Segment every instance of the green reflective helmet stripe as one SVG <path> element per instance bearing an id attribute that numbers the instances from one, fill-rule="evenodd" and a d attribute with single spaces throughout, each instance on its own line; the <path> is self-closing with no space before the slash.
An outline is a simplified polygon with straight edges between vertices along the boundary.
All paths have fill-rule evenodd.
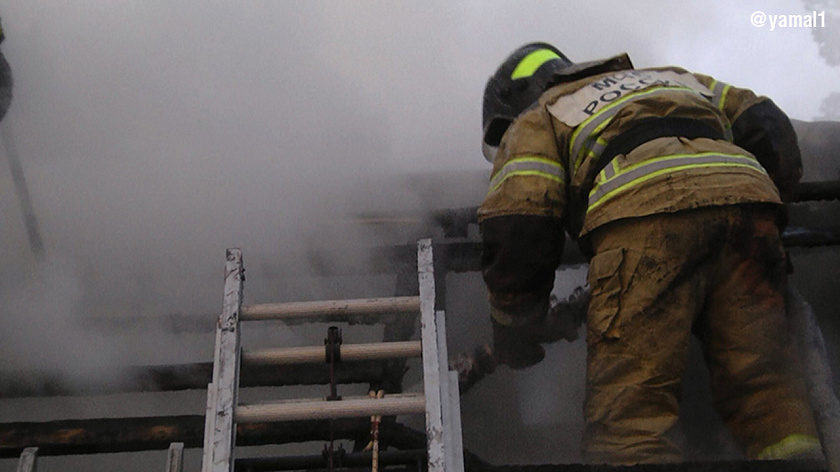
<path id="1" fill-rule="evenodd" d="M 559 60 L 562 58 L 556 53 L 549 49 L 539 49 L 530 53 L 518 63 L 511 75 L 511 79 L 516 79 L 530 77 L 545 63 L 552 60 Z"/>

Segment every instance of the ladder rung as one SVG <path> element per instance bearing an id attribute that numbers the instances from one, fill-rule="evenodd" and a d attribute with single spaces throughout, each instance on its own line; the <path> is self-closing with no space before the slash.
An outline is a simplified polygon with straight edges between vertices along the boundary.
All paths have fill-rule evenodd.
<path id="1" fill-rule="evenodd" d="M 415 357 L 420 357 L 422 353 L 421 341 L 387 342 L 364 344 L 348 344 L 340 346 L 341 361 L 350 361 Z M 242 362 L 249 364 L 261 364 L 282 365 L 312 363 L 326 363 L 325 347 L 321 346 L 309 347 L 278 348 L 253 351 L 246 351 L 242 353 Z"/>
<path id="2" fill-rule="evenodd" d="M 396 394 L 379 399 L 372 399 L 368 397 L 350 397 L 339 401 L 313 400 L 247 405 L 239 405 L 235 411 L 234 418 L 237 423 L 272 422 L 348 418 L 381 415 L 385 416 L 389 415 L 416 414 L 425 412 L 425 396 L 421 394 Z"/>
<path id="3" fill-rule="evenodd" d="M 345 300 L 322 301 L 243 305 L 239 320 L 263 320 L 321 316 L 377 315 L 399 313 L 419 313 L 420 303 L 418 296 L 404 297 L 380 298 Z"/>

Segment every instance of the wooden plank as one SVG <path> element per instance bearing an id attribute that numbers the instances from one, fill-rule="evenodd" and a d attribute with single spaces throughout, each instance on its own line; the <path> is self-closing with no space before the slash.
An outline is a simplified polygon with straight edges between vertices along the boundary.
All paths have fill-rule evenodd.
<path id="1" fill-rule="evenodd" d="M 298 302 L 265 304 L 247 305 L 243 307 L 241 317 L 242 321 L 257 320 L 284 320 L 292 318 L 332 316 L 353 316 L 380 315 L 398 313 L 418 313 L 420 309 L 419 297 L 414 296 L 404 297 L 376 298 L 345 300 Z"/>
<path id="2" fill-rule="evenodd" d="M 366 417 L 377 415 L 398 415 L 423 413 L 425 406 L 425 400 L 422 394 L 394 394 L 381 399 L 372 399 L 368 397 L 354 397 L 336 401 L 319 400 L 295 400 L 271 403 L 248 405 L 240 405 L 235 412 L 236 423 L 245 424 L 259 422 L 273 422 Z"/>
<path id="3" fill-rule="evenodd" d="M 239 351 L 240 347 L 239 330 L 239 319 L 242 303 L 244 272 L 241 250 L 235 249 L 227 249 L 226 258 L 223 311 L 219 318 L 217 330 L 217 343 L 214 355 L 213 389 L 207 395 L 213 394 L 213 428 L 205 430 L 205 435 L 212 435 L 210 451 L 205 451 L 205 455 L 210 454 L 204 472 L 232 472 L 234 456 L 235 432 L 233 421 L 233 413 L 237 400 L 239 372 Z"/>
<path id="4" fill-rule="evenodd" d="M 35 472 L 37 468 L 37 463 L 38 447 L 29 447 L 24 449 L 20 456 L 17 468 L 17 472 Z"/>
<path id="5" fill-rule="evenodd" d="M 437 329 L 435 319 L 435 290 L 432 245 L 430 239 L 425 239 L 418 242 L 418 272 L 421 308 L 421 334 L 423 342 L 424 388 L 426 400 L 426 424 L 428 459 L 428 472 L 443 472 L 445 467 L 444 449 L 442 440 L 444 432 L 442 423 L 439 360 Z"/>
<path id="6" fill-rule="evenodd" d="M 167 455 L 166 472 L 182 472 L 183 468 L 183 459 L 184 443 L 177 442 L 170 445 Z"/>
<path id="7" fill-rule="evenodd" d="M 345 344 L 341 346 L 341 362 L 348 361 L 420 357 L 422 352 L 421 341 L 404 341 L 402 342 L 395 342 L 363 344 Z M 254 365 L 262 364 L 281 365 L 308 363 L 325 363 L 325 348 L 322 346 L 310 347 L 278 348 L 242 352 L 242 362 Z"/>

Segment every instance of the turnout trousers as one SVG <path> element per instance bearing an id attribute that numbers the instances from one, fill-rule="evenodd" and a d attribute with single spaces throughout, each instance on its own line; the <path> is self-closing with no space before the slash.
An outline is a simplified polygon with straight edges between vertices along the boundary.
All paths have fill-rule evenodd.
<path id="1" fill-rule="evenodd" d="M 672 438 L 678 417 L 681 382 L 692 332 L 699 337 L 710 373 L 713 404 L 749 458 L 782 458 L 820 449 L 803 379 L 797 370 L 798 354 L 786 316 L 784 294 L 787 281 L 787 262 L 776 222 L 776 208 L 759 204 L 710 207 L 615 221 L 594 230 L 590 237 L 594 253 L 588 277 L 592 295 L 587 318 L 587 376 L 583 452 L 587 462 L 625 464 L 681 460 L 680 449 Z"/>

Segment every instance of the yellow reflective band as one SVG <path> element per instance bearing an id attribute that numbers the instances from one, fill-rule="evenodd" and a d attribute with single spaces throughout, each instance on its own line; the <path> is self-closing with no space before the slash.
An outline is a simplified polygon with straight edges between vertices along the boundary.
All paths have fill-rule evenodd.
<path id="1" fill-rule="evenodd" d="M 716 103 L 718 110 L 723 110 L 727 96 L 728 93 L 731 87 L 731 86 L 727 84 L 724 87 L 717 104 Z"/>
<path id="2" fill-rule="evenodd" d="M 491 178 L 489 194 L 495 191 L 509 178 L 515 176 L 527 176 L 525 175 L 544 177 L 559 183 L 565 186 L 565 172 L 560 164 L 549 159 L 537 156 L 523 156 L 525 157 L 514 158 L 507 163 Z"/>
<path id="3" fill-rule="evenodd" d="M 557 162 L 550 159 L 534 155 L 524 155 L 524 156 L 513 158 L 508 162 L 496 173 L 491 176 L 491 187 L 496 185 L 497 182 L 505 177 L 508 173 L 520 170 L 539 170 L 565 178 L 565 173 L 561 165 Z"/>
<path id="4" fill-rule="evenodd" d="M 551 60 L 560 59 L 560 56 L 555 52 L 548 49 L 539 49 L 530 53 L 518 63 L 511 75 L 511 79 L 518 79 L 532 76 L 543 64 Z"/>
<path id="5" fill-rule="evenodd" d="M 594 143 L 601 145 L 601 149 L 596 153 L 594 149 L 597 146 L 593 146 L 593 150 L 589 150 L 586 143 L 582 145 L 579 153 L 574 163 L 573 175 L 576 174 L 586 157 L 594 158 L 596 159 L 600 157 L 600 153 L 609 143 L 599 135 L 603 130 L 606 127 L 611 123 L 613 117 L 608 117 L 592 131 L 591 135 L 596 135 L 598 136 Z"/>
<path id="6" fill-rule="evenodd" d="M 660 170 L 646 175 L 619 187 L 605 194 L 597 201 L 589 205 L 588 210 L 592 210 L 616 194 L 630 187 L 644 182 L 663 174 L 689 169 L 720 167 L 740 167 L 755 170 L 755 167 L 747 164 L 731 163 L 710 163 L 708 164 L 689 164 Z"/>
<path id="7" fill-rule="evenodd" d="M 723 82 L 713 80 L 709 87 L 712 91 L 713 95 L 710 99 L 713 105 L 721 111 L 724 110 L 726 98 L 731 86 Z M 729 142 L 733 142 L 733 139 L 731 127 L 731 123 L 727 120 L 726 121 L 724 131 L 724 139 Z"/>
<path id="8" fill-rule="evenodd" d="M 789 459 L 798 455 L 819 451 L 821 447 L 819 439 L 813 436 L 800 434 L 793 434 L 786 437 L 777 443 L 767 447 L 759 453 L 758 458 L 759 460 Z"/>
<path id="9" fill-rule="evenodd" d="M 592 135 L 597 135 L 604 127 L 608 125 L 614 115 L 618 113 L 619 109 L 629 102 L 644 98 L 650 95 L 674 91 L 685 91 L 697 93 L 693 88 L 682 87 L 657 86 L 644 89 L 620 98 L 606 106 L 588 118 L 576 127 L 570 138 L 569 148 L 571 157 L 575 159 L 574 172 L 576 173 L 586 154 L 584 150 L 585 146 L 585 142 L 592 139 Z M 592 126 L 595 122 L 595 128 Z"/>
<path id="10" fill-rule="evenodd" d="M 616 161 L 612 159 L 601 171 L 598 175 L 599 179 L 599 182 L 605 182 L 605 181 L 613 178 L 617 174 Z"/>
<path id="11" fill-rule="evenodd" d="M 748 169 L 767 174 L 754 158 L 741 155 L 733 155 L 705 152 L 706 153 L 670 155 L 648 160 L 629 166 L 617 173 L 612 177 L 595 185 L 590 192 L 588 210 L 592 210 L 615 195 L 629 188 L 661 175 L 682 170 L 717 167 L 735 167 Z M 652 169 L 632 179 L 631 175 L 641 173 L 633 171 L 643 171 L 647 166 Z M 678 161 L 692 160 L 683 164 Z"/>
<path id="12" fill-rule="evenodd" d="M 652 94 L 659 93 L 667 88 L 665 87 L 658 86 L 645 89 L 642 91 L 629 94 L 606 106 L 579 124 L 575 129 L 570 139 L 570 144 L 573 146 L 581 132 L 591 123 L 612 109 L 620 106 L 626 103 L 627 101 L 646 96 Z"/>
<path id="13" fill-rule="evenodd" d="M 492 193 L 499 188 L 504 181 L 511 177 L 518 176 L 537 176 L 549 179 L 558 183 L 562 185 L 566 185 L 564 181 L 555 175 L 554 175 L 539 171 L 525 170 L 521 171 L 516 171 L 509 173 L 497 184 L 489 190 L 488 194 Z"/>

